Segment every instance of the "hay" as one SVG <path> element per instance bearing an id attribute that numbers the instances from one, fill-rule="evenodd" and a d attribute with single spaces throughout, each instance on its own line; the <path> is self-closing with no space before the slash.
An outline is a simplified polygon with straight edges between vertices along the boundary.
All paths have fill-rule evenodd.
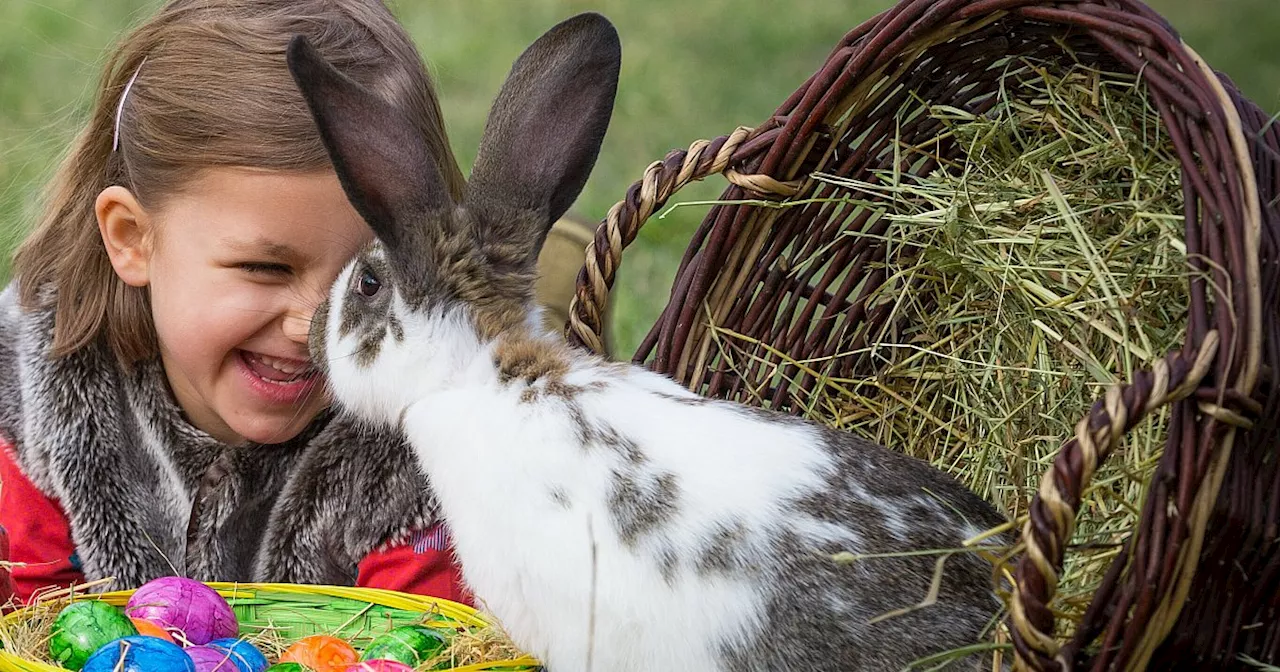
<path id="1" fill-rule="evenodd" d="M 875 213 L 862 230 L 843 234 L 860 237 L 882 218 L 889 225 L 880 242 L 890 248 L 883 266 L 890 276 L 867 307 L 889 304 L 894 312 L 883 332 L 868 335 L 868 349 L 835 355 L 858 358 L 873 375 L 851 379 L 832 378 L 833 360 L 798 362 L 772 351 L 767 354 L 816 375 L 820 382 L 806 402 L 808 416 L 924 459 L 957 477 L 1021 524 L 1041 477 L 1078 422 L 1107 387 L 1123 381 L 1182 344 L 1187 318 L 1189 268 L 1183 238 L 1180 164 L 1143 87 L 1131 75 L 1100 72 L 1089 67 L 1008 60 L 994 107 L 980 117 L 945 105 L 907 104 L 898 120 L 926 113 L 944 124 L 939 139 L 955 138 L 963 158 L 925 176 L 909 175 L 944 143 L 911 146 L 898 141 L 894 158 L 901 171 L 881 171 L 857 180 L 817 173 L 814 179 L 833 186 L 848 218 L 868 209 Z M 1082 614 L 1106 568 L 1137 521 L 1139 503 L 1162 450 L 1166 417 L 1162 413 L 1133 429 L 1084 496 L 1078 526 L 1054 607 L 1068 631 Z M 719 328 L 714 335 L 720 356 L 741 363 L 769 348 Z M 797 261 L 792 272 L 826 261 L 821 254 Z"/>
<path id="2" fill-rule="evenodd" d="M 504 631 L 495 624 L 480 628 L 459 629 L 452 638 L 449 645 L 432 658 L 424 661 L 417 669 L 427 670 L 459 668 L 489 661 L 516 659 L 526 654 L 514 646 Z"/>

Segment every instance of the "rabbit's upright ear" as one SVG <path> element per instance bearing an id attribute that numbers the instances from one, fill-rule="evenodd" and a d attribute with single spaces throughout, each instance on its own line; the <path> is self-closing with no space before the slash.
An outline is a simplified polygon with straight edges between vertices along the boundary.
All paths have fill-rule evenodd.
<path id="1" fill-rule="evenodd" d="M 597 13 L 584 13 L 559 23 L 531 45 L 515 62 L 491 109 L 469 183 L 466 207 L 479 215 L 482 241 L 524 250 L 530 270 L 552 224 L 569 208 L 583 187 L 596 161 L 613 109 L 622 54 L 617 32 L 609 21 Z"/>
<path id="2" fill-rule="evenodd" d="M 422 213 L 451 205 L 449 196 L 429 147 L 419 131 L 404 113 L 341 73 L 325 60 L 302 35 L 292 37 L 287 49 L 287 64 L 314 117 L 321 137 L 349 200 L 388 248 L 395 248 L 404 237 L 402 227 L 417 221 Z"/>

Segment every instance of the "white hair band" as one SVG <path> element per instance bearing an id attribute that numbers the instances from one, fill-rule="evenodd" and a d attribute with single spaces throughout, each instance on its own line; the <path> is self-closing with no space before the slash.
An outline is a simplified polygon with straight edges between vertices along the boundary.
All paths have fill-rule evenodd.
<path id="1" fill-rule="evenodd" d="M 144 57 L 124 88 L 118 103 L 115 118 L 112 148 L 112 152 L 117 150 L 119 143 L 122 111 L 130 91 L 140 72 L 141 68 L 146 63 L 146 57 Z"/>

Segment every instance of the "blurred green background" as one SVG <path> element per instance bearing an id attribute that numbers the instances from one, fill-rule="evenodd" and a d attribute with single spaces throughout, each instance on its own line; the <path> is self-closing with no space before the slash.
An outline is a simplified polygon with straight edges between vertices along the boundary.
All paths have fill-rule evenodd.
<path id="1" fill-rule="evenodd" d="M 893 4 L 890 0 L 789 0 L 785 2 L 710 0 L 589 1 L 585 0 L 400 0 L 392 4 L 415 39 L 437 80 L 453 144 L 465 171 L 469 169 L 490 102 L 514 58 L 543 31 L 565 16 L 593 8 L 614 20 L 622 39 L 624 60 L 615 114 L 597 168 L 574 210 L 598 220 L 650 163 L 672 149 L 760 122 L 819 66 L 830 49 L 846 31 Z M 158 0 L 3 0 L 0 4 L 0 202 L 0 279 L 7 279 L 9 254 L 33 221 L 42 186 L 87 113 L 105 51 L 123 31 L 159 7 Z M 1280 110 L 1280 0 L 1152 0 L 1148 3 L 1180 30 L 1185 40 L 1269 113 Z M 679 208 L 663 219 L 652 219 L 626 257 L 615 294 L 614 337 L 617 356 L 628 357 L 664 305 L 671 278 L 689 235 L 706 210 L 697 206 Z M 715 199 L 725 185 L 719 177 L 686 189 L 672 201 Z"/>

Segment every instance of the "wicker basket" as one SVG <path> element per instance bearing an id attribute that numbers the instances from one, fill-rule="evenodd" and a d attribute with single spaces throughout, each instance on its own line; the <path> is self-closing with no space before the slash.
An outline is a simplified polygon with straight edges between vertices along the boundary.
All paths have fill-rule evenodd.
<path id="1" fill-rule="evenodd" d="M 850 177 L 893 166 L 892 135 L 917 143 L 936 140 L 943 159 L 962 153 L 925 119 L 893 127 L 900 91 L 981 114 L 991 103 L 999 58 L 1021 54 L 1049 61 L 1065 56 L 1140 75 L 1181 160 L 1187 254 L 1212 278 L 1191 280 L 1186 345 L 1098 400 L 1044 475 L 1038 495 L 1027 506 L 1016 570 L 1007 575 L 1011 633 L 1017 665 L 1024 670 L 1243 668 L 1242 657 L 1280 662 L 1280 482 L 1275 437 L 1278 399 L 1271 393 L 1280 350 L 1276 308 L 1280 131 L 1224 77 L 1211 70 L 1156 13 L 1135 0 L 905 0 L 846 34 L 821 68 L 760 125 L 674 151 L 650 167 L 600 225 L 581 272 L 567 330 L 571 341 L 599 352 L 602 314 L 624 250 L 650 215 L 688 182 L 721 172 L 730 183 L 721 200 L 821 199 L 830 186 L 811 177 L 816 171 Z M 815 377 L 788 363 L 860 350 L 884 330 L 886 315 L 865 300 L 886 278 L 869 269 L 885 249 L 870 236 L 845 236 L 825 203 L 772 209 L 744 202 L 712 207 L 682 258 L 665 310 L 633 358 L 705 395 L 800 412 Z M 1097 468 L 1137 422 L 1168 404 L 1171 422 L 1163 457 L 1141 507 L 1141 522 L 1112 565 L 1073 636 L 1064 637 L 1050 608 L 1083 491 Z M 735 371 L 711 348 L 711 323 L 760 342 L 750 357 L 764 365 Z M 836 375 L 866 374 L 871 363 L 854 355 L 838 359 Z M 809 271 L 791 274 L 789 263 L 800 253 L 824 255 Z M 923 175 L 936 164 L 907 168 Z"/>
<path id="2" fill-rule="evenodd" d="M 229 601 L 241 627 L 269 626 L 285 642 L 316 634 L 331 634 L 345 639 L 358 648 L 393 627 L 420 622 L 425 613 L 435 614 L 460 626 L 482 627 L 488 624 L 473 608 L 446 600 L 379 589 L 287 584 L 208 583 Z M 479 672 L 483 671 L 530 672 L 541 669 L 535 659 L 525 656 L 520 658 L 451 668 L 455 672 Z M 0 672 L 64 672 L 62 668 L 21 658 L 0 648 Z M 100 599 L 110 604 L 123 607 L 134 591 L 126 590 L 95 594 L 80 594 L 73 599 Z M 30 607 L 7 614 L 0 622 L 0 628 L 28 619 Z"/>

